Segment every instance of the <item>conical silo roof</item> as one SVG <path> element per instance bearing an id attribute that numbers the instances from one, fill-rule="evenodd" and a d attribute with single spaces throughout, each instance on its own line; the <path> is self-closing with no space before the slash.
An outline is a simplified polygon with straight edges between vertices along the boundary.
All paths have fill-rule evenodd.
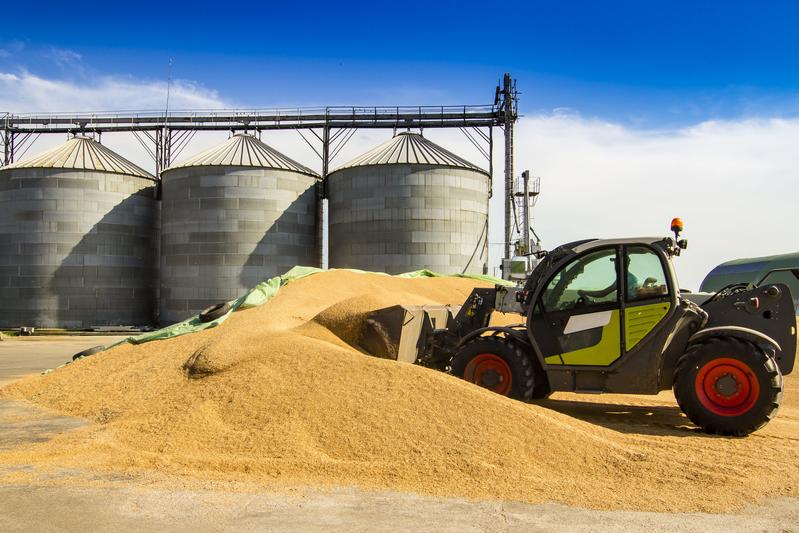
<path id="1" fill-rule="evenodd" d="M 75 136 L 64 143 L 33 157 L 2 167 L 2 169 L 45 168 L 96 171 L 129 175 L 155 180 L 154 176 L 101 144 L 86 136 Z"/>
<path id="2" fill-rule="evenodd" d="M 430 165 L 467 169 L 487 174 L 485 170 L 477 166 L 434 143 L 420 134 L 409 132 L 403 132 L 398 134 L 391 139 L 360 156 L 337 168 L 336 171 L 359 166 L 405 164 Z"/>
<path id="3" fill-rule="evenodd" d="M 169 170 L 188 167 L 211 166 L 234 166 L 264 168 L 297 172 L 319 178 L 317 173 L 276 150 L 249 134 L 236 134 L 220 145 L 211 148 L 169 167 Z"/>

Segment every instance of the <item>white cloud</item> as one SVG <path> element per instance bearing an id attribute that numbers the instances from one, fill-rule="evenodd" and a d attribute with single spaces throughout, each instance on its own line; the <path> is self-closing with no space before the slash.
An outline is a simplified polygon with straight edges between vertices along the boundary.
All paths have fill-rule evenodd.
<path id="1" fill-rule="evenodd" d="M 67 49 L 62 49 L 54 47 L 50 47 L 43 55 L 51 60 L 63 69 L 70 68 L 74 68 L 80 65 L 82 58 L 81 54 Z"/>
<path id="2" fill-rule="evenodd" d="M 685 236 L 690 242 L 689 249 L 675 262 L 684 287 L 696 289 L 706 273 L 718 263 L 730 259 L 799 251 L 797 197 L 799 170 L 796 147 L 799 142 L 799 120 L 755 119 L 706 122 L 674 131 L 636 131 L 613 123 L 570 116 L 529 116 L 519 121 L 516 140 L 516 163 L 518 171 L 529 168 L 534 174 L 542 176 L 542 193 L 536 211 L 537 228 L 548 246 L 581 238 L 644 235 L 666 235 L 671 217 L 681 216 L 686 224 Z"/>
<path id="3" fill-rule="evenodd" d="M 16 73 L 0 71 L 0 116 L 5 112 L 19 113 L 30 112 L 86 112 L 116 110 L 163 110 L 166 104 L 167 83 L 159 80 L 139 80 L 131 77 L 111 76 L 82 76 L 83 81 L 64 80 L 44 78 L 26 71 Z M 174 80 L 170 90 L 170 109 L 205 109 L 231 107 L 228 103 L 222 100 L 217 93 L 185 80 Z M 102 136 L 103 143 L 148 171 L 155 172 L 154 163 L 151 157 L 131 133 L 108 133 Z M 63 142 L 67 136 L 62 134 L 40 135 L 26 146 L 22 154 L 17 153 L 17 160 L 25 158 Z M 208 147 L 226 138 L 226 133 L 199 133 L 186 149 L 184 156 Z"/>
<path id="4" fill-rule="evenodd" d="M 6 58 L 11 57 L 20 52 L 25 48 L 24 42 L 17 40 L 5 44 L 0 50 L 0 58 Z"/>
<path id="5" fill-rule="evenodd" d="M 166 104 L 167 85 L 165 81 L 151 80 L 138 80 L 126 77 L 110 76 L 88 77 L 83 82 L 49 79 L 25 71 L 18 73 L 0 72 L 0 110 L 16 112 L 93 111 L 120 110 L 146 110 L 163 109 Z M 170 107 L 174 109 L 183 108 L 214 108 L 225 107 L 225 103 L 215 91 L 209 90 L 189 81 L 174 80 L 170 92 Z"/>
<path id="6" fill-rule="evenodd" d="M 794 233 L 799 224 L 797 205 L 799 120 L 757 119 L 704 122 L 687 128 L 664 131 L 641 131 L 606 121 L 584 118 L 572 110 L 561 109 L 546 115 L 523 116 L 516 131 L 516 172 L 528 169 L 542 177 L 542 195 L 534 212 L 536 228 L 546 247 L 581 238 L 668 234 L 668 223 L 674 215 L 683 217 L 690 247 L 675 263 L 684 288 L 696 289 L 706 273 L 718 263 L 734 258 L 799 251 L 799 240 Z M 82 111 L 128 109 L 163 109 L 166 98 L 165 82 L 106 76 L 91 79 L 82 83 L 42 78 L 26 72 L 15 74 L 0 72 L 0 111 Z M 233 107 L 215 92 L 184 80 L 173 83 L 170 99 L 172 109 Z M 495 130 L 494 197 L 491 202 L 491 243 L 501 243 L 503 231 L 503 184 L 502 131 Z M 264 141 L 317 171 L 320 161 L 295 131 L 263 132 Z M 425 130 L 426 136 L 479 165 L 488 167 L 486 161 L 459 130 Z M 102 142 L 146 169 L 155 170 L 151 159 L 130 133 L 104 134 Z M 390 137 L 391 130 L 360 130 L 335 160 L 333 168 Z M 227 139 L 227 132 L 199 133 L 177 160 Z M 64 140 L 62 135 L 42 136 L 28 152 L 32 154 Z M 492 246 L 493 263 L 498 260 L 502 246 Z"/>

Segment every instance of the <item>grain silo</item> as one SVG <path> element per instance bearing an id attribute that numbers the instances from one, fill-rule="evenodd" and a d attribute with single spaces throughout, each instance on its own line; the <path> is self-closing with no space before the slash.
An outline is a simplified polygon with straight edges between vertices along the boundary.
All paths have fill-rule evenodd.
<path id="1" fill-rule="evenodd" d="M 258 283 L 298 265 L 315 265 L 319 262 L 316 250 L 316 185 L 319 180 L 318 174 L 273 149 L 251 135 L 236 134 L 222 144 L 172 166 L 162 173 L 162 213 L 160 323 L 167 324 L 182 320 L 213 304 L 234 299 Z"/>
<path id="2" fill-rule="evenodd" d="M 96 326 L 145 326 L 154 324 L 157 275 L 158 206 L 153 176 L 92 139 L 76 135 L 65 143 L 34 157 L 0 168 L 0 296 L 0 327 L 89 328 Z"/>
<path id="3" fill-rule="evenodd" d="M 328 178 L 329 226 L 329 261 L 331 267 L 346 267 L 385 272 L 393 274 L 426 268 L 441 273 L 484 273 L 487 262 L 487 227 L 489 178 L 487 172 L 416 133 L 399 133 L 388 141 L 335 170 Z"/>

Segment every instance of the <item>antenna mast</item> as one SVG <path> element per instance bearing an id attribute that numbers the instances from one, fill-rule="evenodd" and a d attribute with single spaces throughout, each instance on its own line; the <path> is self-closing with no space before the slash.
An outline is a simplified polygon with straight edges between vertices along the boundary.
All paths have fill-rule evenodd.
<path id="1" fill-rule="evenodd" d="M 170 94 L 172 78 L 172 73 L 173 59 L 170 57 L 168 65 L 168 72 L 167 87 L 166 96 L 165 119 L 165 123 L 168 115 L 169 108 Z"/>

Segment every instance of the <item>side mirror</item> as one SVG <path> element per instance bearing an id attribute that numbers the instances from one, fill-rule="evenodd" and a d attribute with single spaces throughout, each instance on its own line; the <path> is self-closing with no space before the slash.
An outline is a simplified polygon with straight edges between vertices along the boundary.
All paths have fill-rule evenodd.
<path id="1" fill-rule="evenodd" d="M 678 241 L 677 242 L 678 247 L 684 250 L 687 249 L 688 245 L 688 243 L 687 239 L 682 239 Z"/>

